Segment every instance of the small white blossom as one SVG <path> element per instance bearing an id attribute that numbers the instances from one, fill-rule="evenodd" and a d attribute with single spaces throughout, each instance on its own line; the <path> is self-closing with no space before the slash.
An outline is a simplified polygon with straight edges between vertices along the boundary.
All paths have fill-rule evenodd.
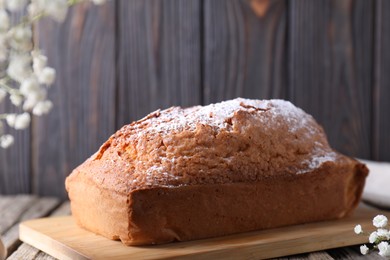
<path id="1" fill-rule="evenodd" d="M 7 7 L 8 9 L 13 12 L 21 10 L 26 6 L 27 2 L 27 0 L 8 0 L 6 1 Z"/>
<path id="2" fill-rule="evenodd" d="M 382 242 L 378 244 L 379 254 L 380 255 L 384 257 L 386 257 L 390 256 L 390 247 L 388 243 L 389 242 L 382 241 L 384 242 Z"/>
<path id="3" fill-rule="evenodd" d="M 23 110 L 28 111 L 29 111 L 35 107 L 39 102 L 45 100 L 47 95 L 47 91 L 39 85 L 39 83 L 35 77 L 31 77 L 22 82 L 20 89 L 21 94 L 25 96 L 27 98 L 26 99 L 23 105 Z"/>
<path id="4" fill-rule="evenodd" d="M 383 229 L 379 228 L 377 231 L 377 233 L 378 237 L 385 238 L 386 240 L 390 239 L 390 234 L 389 230 L 385 229 Z"/>
<path id="5" fill-rule="evenodd" d="M 7 94 L 8 93 L 4 90 L 0 88 L 0 103 L 3 101 Z"/>
<path id="6" fill-rule="evenodd" d="M 6 116 L 6 120 L 7 124 L 11 127 L 14 127 L 15 125 L 16 118 L 16 114 L 9 114 Z"/>
<path id="7" fill-rule="evenodd" d="M 41 10 L 40 9 L 36 2 L 37 1 L 32 1 L 27 7 L 27 11 L 29 16 L 32 20 L 34 16 L 38 15 Z"/>
<path id="8" fill-rule="evenodd" d="M 23 101 L 23 97 L 21 95 L 15 94 L 11 94 L 10 96 L 10 100 L 12 104 L 16 106 L 20 106 L 21 105 Z"/>
<path id="9" fill-rule="evenodd" d="M 18 130 L 24 129 L 28 127 L 30 123 L 31 119 L 30 114 L 25 112 L 26 113 L 21 114 L 16 116 L 15 120 L 15 124 L 14 128 Z"/>
<path id="10" fill-rule="evenodd" d="M 96 5 L 101 5 L 105 3 L 107 1 L 105 0 L 92 0 L 92 2 Z"/>
<path id="11" fill-rule="evenodd" d="M 42 84 L 51 85 L 54 83 L 56 75 L 56 73 L 55 69 L 49 67 L 45 67 L 38 76 L 39 82 Z"/>
<path id="12" fill-rule="evenodd" d="M 7 73 L 10 78 L 18 82 L 21 82 L 30 76 L 32 72 L 30 64 L 31 60 L 31 57 L 27 55 L 19 54 L 15 54 L 11 56 L 11 57 L 9 65 L 7 69 Z"/>
<path id="13" fill-rule="evenodd" d="M 0 33 L 0 62 L 1 62 L 5 61 L 8 57 L 7 43 L 6 36 L 5 34 Z"/>
<path id="14" fill-rule="evenodd" d="M 2 135 L 4 136 L 0 136 L 0 147 L 5 149 L 11 146 L 14 142 L 14 137 L 10 135 Z"/>
<path id="15" fill-rule="evenodd" d="M 34 51 L 32 52 L 33 62 L 33 69 L 34 73 L 38 76 L 46 66 L 47 64 L 47 57 L 44 55 L 43 55 L 36 51 Z"/>
<path id="16" fill-rule="evenodd" d="M 32 31 L 30 27 L 22 26 L 18 26 L 13 28 L 8 32 L 8 36 L 10 39 L 10 44 L 14 49 L 23 51 L 27 51 L 31 50 L 33 45 L 32 36 Z"/>
<path id="17" fill-rule="evenodd" d="M 363 232 L 362 229 L 361 225 L 356 225 L 354 229 L 354 232 L 357 234 L 361 234 Z"/>
<path id="18" fill-rule="evenodd" d="M 34 92 L 35 93 L 28 96 L 23 105 L 23 110 L 25 111 L 29 111 L 33 109 L 39 102 L 45 100 L 47 96 L 47 92 L 45 89 L 41 88 L 38 90 L 40 91 Z"/>
<path id="19" fill-rule="evenodd" d="M 387 217 L 383 215 L 377 215 L 373 220 L 373 225 L 378 228 L 383 228 L 387 225 L 388 221 Z"/>
<path id="20" fill-rule="evenodd" d="M 369 252 L 369 248 L 365 245 L 361 245 L 363 246 L 360 246 L 360 250 L 361 254 L 365 255 Z"/>
<path id="21" fill-rule="evenodd" d="M 22 94 L 26 97 L 33 95 L 40 90 L 40 86 L 39 83 L 35 77 L 32 77 L 28 78 L 21 83 L 20 90 L 21 94 Z"/>
<path id="22" fill-rule="evenodd" d="M 0 9 L 0 32 L 3 32 L 8 30 L 10 25 L 10 21 L 8 13 L 3 9 Z"/>
<path id="23" fill-rule="evenodd" d="M 371 233 L 369 237 L 369 242 L 371 243 L 375 243 L 378 238 L 377 232 L 375 231 Z"/>
<path id="24" fill-rule="evenodd" d="M 46 101 L 42 101 L 37 103 L 37 104 L 33 109 L 33 114 L 37 116 L 42 116 L 40 115 L 46 114 L 51 110 L 53 105 L 51 101 L 47 100 Z"/>
<path id="25" fill-rule="evenodd" d="M 28 111 L 34 108 L 34 107 L 37 103 L 46 99 L 47 93 L 46 89 L 42 88 L 39 84 L 38 80 L 34 77 L 31 77 L 22 82 L 20 89 L 20 92 L 26 99 L 23 105 L 23 110 Z"/>
<path id="26" fill-rule="evenodd" d="M 39 1 L 45 3 L 44 6 L 40 6 L 44 11 L 45 13 L 58 22 L 62 22 L 65 20 L 66 16 L 68 13 L 68 4 L 66 0 L 48 0 L 44 1 Z"/>

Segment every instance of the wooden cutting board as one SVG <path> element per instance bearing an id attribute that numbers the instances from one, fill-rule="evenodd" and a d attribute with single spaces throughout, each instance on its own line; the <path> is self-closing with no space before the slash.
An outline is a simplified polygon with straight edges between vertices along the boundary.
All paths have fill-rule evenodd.
<path id="1" fill-rule="evenodd" d="M 76 225 L 71 216 L 52 218 L 45 218 L 27 221 L 20 224 L 20 239 L 25 242 L 59 259 L 162 259 L 166 258 L 199 259 L 260 259 L 290 255 L 358 244 L 362 244 L 368 241 L 367 236 L 357 235 L 352 231 L 356 224 L 361 224 L 364 231 L 373 231 L 372 218 L 379 214 L 390 216 L 390 212 L 381 211 L 361 205 L 351 217 L 334 221 L 321 222 L 246 233 L 222 237 L 186 242 L 179 242 L 155 246 L 139 246 L 127 247 L 116 241 L 112 241 L 82 229 Z"/>

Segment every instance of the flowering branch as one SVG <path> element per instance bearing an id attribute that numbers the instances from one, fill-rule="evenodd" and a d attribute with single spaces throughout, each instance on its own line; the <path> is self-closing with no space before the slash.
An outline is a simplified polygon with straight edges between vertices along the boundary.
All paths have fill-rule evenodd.
<path id="1" fill-rule="evenodd" d="M 377 227 L 377 231 L 372 232 L 368 237 L 369 243 L 361 246 L 359 251 L 365 256 L 370 250 L 379 249 L 379 255 L 385 257 L 390 257 L 390 231 L 386 228 L 388 224 L 388 220 L 386 216 L 381 215 L 377 215 L 373 220 L 373 226 Z M 356 225 L 353 231 L 357 234 L 364 234 L 361 225 Z"/>
<path id="2" fill-rule="evenodd" d="M 9 127 L 19 130 L 27 128 L 30 124 L 31 120 L 31 115 L 40 116 L 49 113 L 53 105 L 51 101 L 47 99 L 47 92 L 56 79 L 56 73 L 55 69 L 47 66 L 47 58 L 39 48 L 33 41 L 32 26 L 43 17 L 49 17 L 58 22 L 63 22 L 67 15 L 69 7 L 83 2 L 90 1 L 97 5 L 103 4 L 106 0 L 0 0 L 0 103 L 8 98 L 13 105 L 17 108 L 18 113 L 8 113 L 0 114 L 0 148 L 6 148 L 10 146 L 14 143 L 14 139 L 12 135 L 4 133 L 4 126 L 6 123 Z M 19 22 L 11 26 L 10 13 L 17 12 L 27 10 L 27 15 L 21 18 Z"/>

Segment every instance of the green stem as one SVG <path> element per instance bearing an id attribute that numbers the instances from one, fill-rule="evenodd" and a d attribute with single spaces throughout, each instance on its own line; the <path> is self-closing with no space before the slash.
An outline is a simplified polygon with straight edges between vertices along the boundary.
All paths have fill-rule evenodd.
<path id="1" fill-rule="evenodd" d="M 10 94 L 18 94 L 21 92 L 18 90 L 13 88 L 8 86 L 8 85 L 5 84 L 7 83 L 0 82 L 0 88 L 2 88 L 7 92 Z"/>
<path id="2" fill-rule="evenodd" d="M 42 18 L 47 16 L 48 15 L 43 12 L 41 12 L 39 13 L 31 18 L 31 20 L 29 16 L 25 16 L 23 17 L 21 22 L 20 23 L 15 25 L 15 27 L 22 26 L 31 25 L 35 22 L 41 19 Z M 84 1 L 82 0 L 67 0 L 69 1 L 67 3 L 69 7 L 71 7 Z"/>

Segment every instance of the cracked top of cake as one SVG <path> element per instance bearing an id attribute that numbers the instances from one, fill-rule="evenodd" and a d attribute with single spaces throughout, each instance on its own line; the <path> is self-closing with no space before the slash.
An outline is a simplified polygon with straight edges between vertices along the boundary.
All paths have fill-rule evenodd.
<path id="1" fill-rule="evenodd" d="M 165 110 L 157 110 L 144 118 L 123 127 L 108 139 L 94 155 L 73 171 L 72 175 L 82 175 L 105 188 L 127 193 L 132 190 L 155 187 L 172 187 L 186 185 L 196 185 L 243 182 L 251 182 L 275 176 L 297 174 L 305 174 L 319 168 L 322 164 L 334 162 L 339 155 L 330 148 L 323 130 L 311 116 L 287 101 L 281 100 L 254 100 L 239 98 L 206 106 L 197 106 L 188 108 L 172 107 Z"/>

